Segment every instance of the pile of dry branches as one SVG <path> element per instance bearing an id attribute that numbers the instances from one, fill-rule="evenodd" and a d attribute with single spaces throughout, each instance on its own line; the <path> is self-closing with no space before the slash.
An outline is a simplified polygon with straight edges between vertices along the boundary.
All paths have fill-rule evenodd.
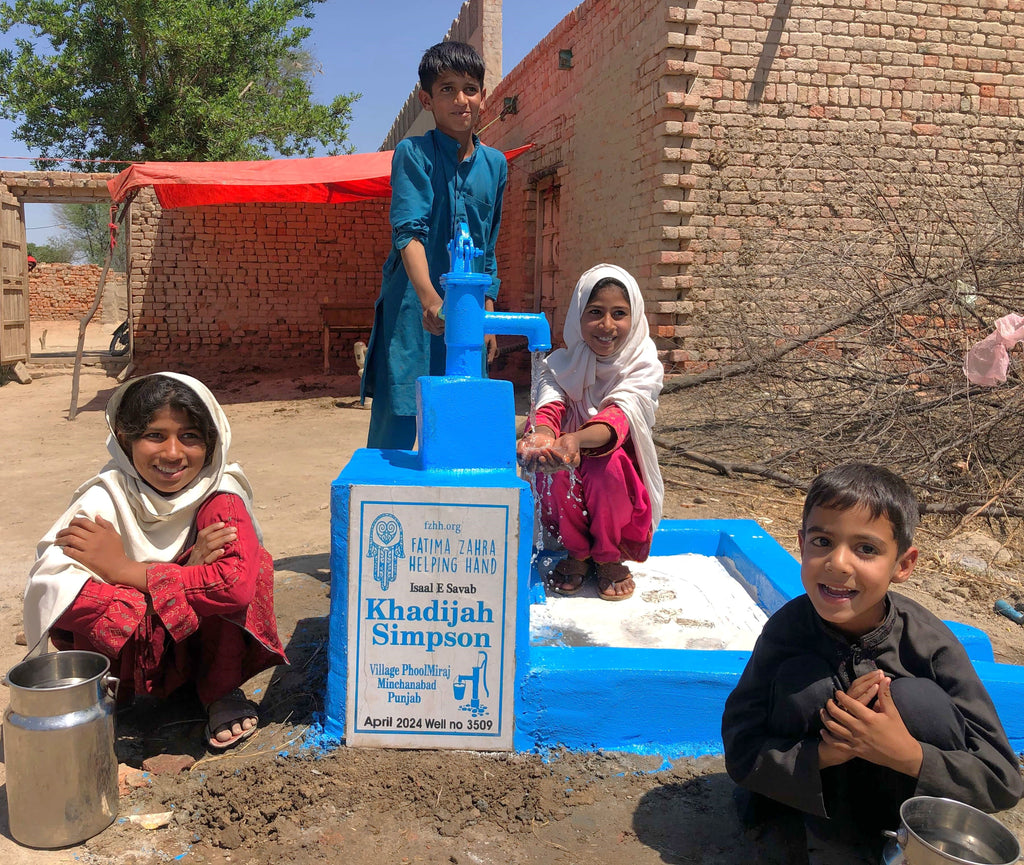
<path id="1" fill-rule="evenodd" d="M 1024 379 L 1020 373 L 1021 349 L 1014 350 L 1007 383 L 989 389 L 969 384 L 962 368 L 967 349 L 991 332 L 994 320 L 1009 312 L 1024 313 L 1024 186 L 996 191 L 974 184 L 972 208 L 948 209 L 945 197 L 925 189 L 909 195 L 866 171 L 856 195 L 857 218 L 870 220 L 874 230 L 802 241 L 786 241 L 786 256 L 770 256 L 735 277 L 737 293 L 756 283 L 766 287 L 759 302 L 747 304 L 735 324 L 743 339 L 740 359 L 729 366 L 668 380 L 658 430 L 664 463 L 701 462 L 726 473 L 750 473 L 802 487 L 822 468 L 852 459 L 882 463 L 895 469 L 913 484 L 927 513 L 1024 516 Z M 773 259 L 790 262 L 784 272 L 774 268 Z M 808 299 L 795 313 L 793 297 Z M 773 305 L 772 297 L 789 299 Z"/>

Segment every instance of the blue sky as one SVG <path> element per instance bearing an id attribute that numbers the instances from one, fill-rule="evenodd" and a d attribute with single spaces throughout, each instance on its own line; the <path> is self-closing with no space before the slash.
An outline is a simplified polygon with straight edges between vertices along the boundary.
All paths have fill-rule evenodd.
<path id="1" fill-rule="evenodd" d="M 349 137 L 358 152 L 377 150 L 415 83 L 419 58 L 427 47 L 441 40 L 461 8 L 462 0 L 326 0 L 317 9 L 307 46 L 323 68 L 313 79 L 314 95 L 318 102 L 327 102 L 339 93 L 362 92 L 362 98 L 355 104 Z M 503 7 L 503 72 L 507 73 L 582 0 L 505 0 Z M 34 168 L 28 160 L 11 157 L 32 157 L 23 144 L 10 138 L 15 124 L 0 120 L 0 170 L 20 171 Z M 59 232 L 50 208 L 41 204 L 25 207 L 29 241 L 42 243 Z M 10 46 L 13 37 L 0 34 L 0 46 Z"/>

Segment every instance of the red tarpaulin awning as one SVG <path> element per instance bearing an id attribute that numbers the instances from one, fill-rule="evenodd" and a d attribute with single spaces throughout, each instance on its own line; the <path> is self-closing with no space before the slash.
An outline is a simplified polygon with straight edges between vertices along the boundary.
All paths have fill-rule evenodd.
<path id="1" fill-rule="evenodd" d="M 204 205 L 265 202 L 342 203 L 390 196 L 390 169 L 393 150 L 373 153 L 304 159 L 198 163 L 180 162 L 149 162 L 133 165 L 107 182 L 112 201 L 121 202 L 131 191 L 152 185 L 161 207 L 169 209 Z M 505 153 L 509 162 L 534 145 L 528 144 Z"/>

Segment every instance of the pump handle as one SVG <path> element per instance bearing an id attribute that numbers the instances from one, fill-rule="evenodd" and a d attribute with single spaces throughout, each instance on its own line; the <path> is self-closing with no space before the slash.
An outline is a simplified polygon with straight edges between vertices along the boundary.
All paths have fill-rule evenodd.
<path id="1" fill-rule="evenodd" d="M 454 236 L 449 244 L 450 259 L 451 263 L 450 270 L 456 273 L 472 273 L 472 259 L 483 254 L 483 250 L 476 249 L 466 221 L 459 221 L 456 227 Z"/>

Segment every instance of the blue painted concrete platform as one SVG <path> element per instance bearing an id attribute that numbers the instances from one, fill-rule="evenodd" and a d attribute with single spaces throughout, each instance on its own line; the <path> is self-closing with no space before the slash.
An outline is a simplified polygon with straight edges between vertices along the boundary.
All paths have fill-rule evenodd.
<path id="1" fill-rule="evenodd" d="M 619 750 L 675 756 L 697 756 L 722 752 L 720 722 L 726 698 L 734 687 L 749 657 L 749 652 L 530 646 L 517 674 L 515 748 L 524 751 L 564 747 L 573 750 Z M 803 593 L 797 561 L 753 520 L 662 521 L 655 537 L 651 555 L 694 553 L 717 557 L 729 572 L 740 576 L 764 611 L 770 615 L 790 599 Z M 959 623 L 947 622 L 964 645 L 995 703 L 1011 743 L 1018 751 L 1024 750 L 1024 667 L 995 663 L 990 640 L 982 631 Z M 536 603 L 543 603 L 543 587 L 536 571 L 531 574 L 530 597 Z"/>

